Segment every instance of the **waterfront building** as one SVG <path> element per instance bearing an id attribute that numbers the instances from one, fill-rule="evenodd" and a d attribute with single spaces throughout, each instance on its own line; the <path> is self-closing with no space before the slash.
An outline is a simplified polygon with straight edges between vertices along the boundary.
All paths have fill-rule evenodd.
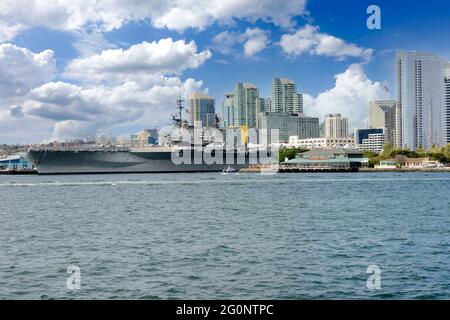
<path id="1" fill-rule="evenodd" d="M 336 114 L 330 114 L 325 117 L 325 122 L 324 120 L 325 126 L 325 137 L 330 138 L 344 138 L 348 137 L 348 119 L 341 116 L 342 115 L 338 113 Z"/>
<path id="2" fill-rule="evenodd" d="M 399 163 L 393 159 L 388 159 L 386 160 L 381 160 L 380 163 L 374 166 L 375 169 L 381 169 L 388 170 L 395 169 L 399 167 Z"/>
<path id="3" fill-rule="evenodd" d="M 195 125 L 198 123 L 200 123 L 202 127 L 213 127 L 216 125 L 215 104 L 215 100 L 214 98 L 202 93 L 192 93 L 189 97 L 189 107 L 190 119 L 191 125 Z"/>
<path id="4" fill-rule="evenodd" d="M 395 113 L 396 104 L 396 100 L 384 100 L 382 101 L 371 101 L 369 105 L 369 128 L 384 128 L 384 131 L 387 137 L 387 142 L 390 144 L 395 145 L 395 119 L 396 111 Z"/>
<path id="5" fill-rule="evenodd" d="M 384 129 L 382 128 L 370 128 L 366 129 L 356 129 L 355 132 L 355 144 L 358 145 L 362 144 L 363 143 L 363 139 L 368 139 L 370 134 L 382 134 L 384 133 Z"/>
<path id="6" fill-rule="evenodd" d="M 417 158 L 409 158 L 403 155 L 398 155 L 393 158 L 388 159 L 380 161 L 380 164 L 375 166 L 375 168 L 380 169 L 406 168 L 411 169 L 436 168 L 444 166 L 438 161 L 434 160 L 430 160 L 429 157 Z"/>
<path id="7" fill-rule="evenodd" d="M 1 158 L 0 161 L 0 170 L 13 170 L 28 169 L 32 169 L 32 165 L 23 157 L 19 155 L 13 155 L 5 158 Z"/>
<path id="8" fill-rule="evenodd" d="M 301 139 L 297 136 L 291 136 L 289 139 L 289 147 L 310 149 L 317 148 L 347 148 L 351 149 L 355 148 L 355 143 L 354 138 L 350 137 L 342 138 L 328 138 L 324 137 L 318 138 L 313 138 Z"/>
<path id="9" fill-rule="evenodd" d="M 222 112 L 221 127 L 225 128 L 228 127 L 234 126 L 234 93 L 226 93 L 222 102 Z"/>
<path id="10" fill-rule="evenodd" d="M 295 158 L 290 160 L 286 159 L 282 164 L 283 169 L 288 170 L 331 170 L 346 170 L 344 171 L 356 170 L 361 167 L 366 167 L 368 163 L 368 159 L 363 157 L 363 155 L 361 151 L 353 149 L 337 149 L 331 148 L 329 149 L 315 149 L 302 153 L 297 154 Z"/>
<path id="11" fill-rule="evenodd" d="M 237 83 L 235 87 L 234 96 L 234 115 L 233 126 L 246 126 L 250 128 L 256 127 L 256 101 L 259 96 L 259 92 L 256 86 L 250 83 Z"/>
<path id="12" fill-rule="evenodd" d="M 358 149 L 363 150 L 370 150 L 376 152 L 381 152 L 384 146 L 388 142 L 386 133 L 384 128 L 371 128 L 367 129 L 355 129 L 355 144 Z"/>
<path id="13" fill-rule="evenodd" d="M 258 122 L 260 129 L 266 129 L 270 137 L 271 129 L 275 129 L 279 131 L 279 142 L 287 143 L 290 136 L 297 136 L 302 139 L 319 137 L 319 118 L 310 117 L 306 117 L 301 114 L 293 114 L 278 112 L 279 113 L 271 112 L 266 112 L 264 113 L 260 113 Z"/>
<path id="14" fill-rule="evenodd" d="M 368 150 L 373 151 L 378 153 L 382 151 L 384 146 L 387 142 L 387 136 L 383 133 L 378 133 L 376 134 L 369 134 L 367 138 L 363 139 L 362 138 L 362 143 L 357 145 L 358 150 Z"/>
<path id="15" fill-rule="evenodd" d="M 448 63 L 445 59 L 441 58 L 434 54 L 425 52 L 410 52 L 398 50 L 397 55 L 397 96 L 396 119 L 396 144 L 398 147 L 409 148 L 414 150 L 420 147 L 425 149 L 429 149 L 434 145 L 441 146 L 447 143 L 445 117 L 445 103 L 444 94 L 445 74 Z"/>

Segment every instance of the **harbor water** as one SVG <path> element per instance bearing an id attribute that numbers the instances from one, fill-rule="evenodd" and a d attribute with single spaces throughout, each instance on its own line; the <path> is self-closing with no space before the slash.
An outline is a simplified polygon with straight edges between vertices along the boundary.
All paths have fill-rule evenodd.
<path id="1" fill-rule="evenodd" d="M 85 175 L 49 176 L 0 176 L 2 196 L 0 203 L 0 299 L 325 299 L 450 299 L 450 173 L 303 173 L 267 175 L 251 174 L 192 173 L 187 174 Z M 379 289 L 368 288 L 367 280 L 371 275 L 366 269 L 375 264 L 381 272 Z M 70 290 L 67 285 L 69 265 L 79 267 L 79 289 Z"/>

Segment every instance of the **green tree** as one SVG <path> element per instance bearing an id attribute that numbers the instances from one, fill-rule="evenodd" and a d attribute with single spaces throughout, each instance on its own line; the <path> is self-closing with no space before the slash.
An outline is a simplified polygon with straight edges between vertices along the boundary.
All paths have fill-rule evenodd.
<path id="1" fill-rule="evenodd" d="M 384 159 L 387 159 L 391 157 L 391 154 L 395 148 L 394 147 L 392 144 L 385 144 L 381 153 L 380 152 L 380 157 Z"/>
<path id="2" fill-rule="evenodd" d="M 290 160 L 295 158 L 297 154 L 309 151 L 308 149 L 296 148 L 285 148 L 279 150 L 278 159 L 281 162 L 285 161 L 286 158 Z"/>
<path id="3" fill-rule="evenodd" d="M 371 158 L 370 158 L 368 162 L 368 166 L 371 168 L 375 167 L 374 166 L 379 164 L 381 160 L 383 160 L 380 156 L 376 156 Z"/>

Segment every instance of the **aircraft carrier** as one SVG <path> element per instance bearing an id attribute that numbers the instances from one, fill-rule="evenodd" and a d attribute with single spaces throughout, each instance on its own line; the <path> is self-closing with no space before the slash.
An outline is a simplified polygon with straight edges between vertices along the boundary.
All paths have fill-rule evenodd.
<path id="1" fill-rule="evenodd" d="M 204 158 L 207 145 L 198 146 L 182 144 L 172 141 L 172 144 L 166 145 L 145 146 L 140 148 L 124 147 L 105 147 L 95 146 L 65 147 L 46 147 L 30 148 L 27 153 L 27 157 L 32 161 L 39 174 L 82 174 L 113 173 L 153 173 L 186 172 L 200 172 L 221 171 L 230 167 L 237 169 L 248 167 L 249 163 L 248 151 L 235 149 L 231 150 L 224 148 L 218 151 L 211 151 L 218 161 L 212 163 Z M 188 126 L 187 121 L 183 121 L 181 116 L 183 107 L 181 98 L 178 102 L 179 116 L 172 115 L 176 127 L 180 128 Z M 183 163 L 176 163 L 173 159 L 174 152 L 179 159 L 185 153 L 187 160 Z"/>

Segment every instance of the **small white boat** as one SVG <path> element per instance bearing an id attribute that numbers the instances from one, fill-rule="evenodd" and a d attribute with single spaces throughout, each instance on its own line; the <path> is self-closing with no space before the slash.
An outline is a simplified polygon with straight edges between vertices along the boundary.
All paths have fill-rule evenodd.
<path id="1" fill-rule="evenodd" d="M 235 173 L 239 171 L 239 170 L 234 168 L 230 166 L 226 167 L 228 168 L 223 169 L 223 173 Z"/>

